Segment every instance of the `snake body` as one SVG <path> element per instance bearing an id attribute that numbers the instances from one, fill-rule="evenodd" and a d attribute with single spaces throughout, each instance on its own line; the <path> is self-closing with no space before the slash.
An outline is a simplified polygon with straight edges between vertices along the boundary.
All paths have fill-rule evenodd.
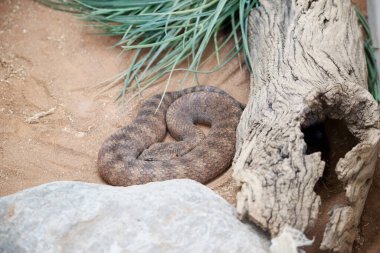
<path id="1" fill-rule="evenodd" d="M 239 102 L 222 90 L 209 86 L 197 86 L 179 91 L 156 95 L 146 100 L 132 123 L 120 129 L 109 137 L 101 146 L 98 156 L 98 166 L 101 177 L 109 184 L 121 186 L 125 186 L 172 179 L 187 178 L 203 183 L 207 183 L 221 174 L 230 166 L 235 151 L 236 133 L 236 128 L 242 112 L 243 107 Z M 162 143 L 167 131 L 178 141 L 173 143 Z M 207 136 L 194 124 L 205 124 L 210 126 Z"/>

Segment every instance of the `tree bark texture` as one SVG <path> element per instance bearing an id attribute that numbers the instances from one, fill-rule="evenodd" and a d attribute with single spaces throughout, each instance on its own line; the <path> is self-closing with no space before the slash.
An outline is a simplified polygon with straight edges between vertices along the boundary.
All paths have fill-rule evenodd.
<path id="1" fill-rule="evenodd" d="M 316 183 L 322 176 L 327 163 L 333 166 L 338 180 L 342 184 L 345 199 L 344 203 L 329 209 L 329 220 L 326 225 L 321 249 L 329 249 L 339 252 L 350 252 L 354 241 L 357 237 L 357 229 L 375 168 L 380 144 L 379 117 L 378 105 L 367 90 L 367 72 L 362 34 L 356 15 L 349 0 L 260 0 L 260 6 L 251 13 L 249 20 L 249 44 L 253 67 L 250 98 L 238 127 L 237 151 L 233 165 L 233 177 L 241 187 L 237 197 L 237 205 L 238 213 L 241 218 L 245 217 L 269 231 L 271 235 L 277 235 L 286 224 L 304 231 L 313 227 L 317 219 L 322 199 L 315 192 Z M 334 151 L 342 151 L 338 142 L 344 142 L 338 125 L 344 125 L 355 143 L 339 157 L 334 156 Z M 322 140 L 329 148 L 326 159 L 322 159 L 324 147 L 318 147 Z M 311 129 L 311 140 L 315 144 L 306 145 L 306 133 Z M 326 124 L 330 126 L 331 131 L 324 131 Z M 322 130 L 317 129 L 322 124 Z M 317 148 L 313 151 L 313 145 Z"/>

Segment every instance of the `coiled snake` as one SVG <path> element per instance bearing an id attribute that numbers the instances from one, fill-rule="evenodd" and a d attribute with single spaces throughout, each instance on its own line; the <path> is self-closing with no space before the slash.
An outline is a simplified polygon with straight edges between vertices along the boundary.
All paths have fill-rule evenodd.
<path id="1" fill-rule="evenodd" d="M 102 144 L 98 156 L 98 163 L 99 173 L 106 182 L 113 185 L 125 186 L 163 180 L 182 178 L 187 178 L 206 183 L 223 173 L 230 165 L 235 152 L 236 130 L 243 108 L 239 102 L 225 92 L 217 88 L 209 86 L 197 86 L 179 91 L 156 95 L 145 101 L 133 122 L 114 133 Z M 195 124 L 209 124 L 210 129 L 206 137 Z M 167 130 L 178 142 L 160 143 L 165 137 Z"/>

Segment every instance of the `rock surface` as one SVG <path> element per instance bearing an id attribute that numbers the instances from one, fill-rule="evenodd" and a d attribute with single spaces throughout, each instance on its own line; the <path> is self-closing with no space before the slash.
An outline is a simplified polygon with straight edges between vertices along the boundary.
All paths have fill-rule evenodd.
<path id="1" fill-rule="evenodd" d="M 0 199 L 0 253 L 17 252 L 172 252 L 268 252 L 269 243 L 267 239 L 257 231 L 235 218 L 235 209 L 224 200 L 205 186 L 190 180 L 173 180 L 126 188 L 77 182 L 56 182 L 43 185 L 20 192 Z"/>

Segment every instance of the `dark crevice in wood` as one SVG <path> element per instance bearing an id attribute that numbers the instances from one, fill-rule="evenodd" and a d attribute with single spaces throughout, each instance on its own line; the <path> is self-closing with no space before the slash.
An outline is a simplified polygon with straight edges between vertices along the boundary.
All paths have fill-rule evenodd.
<path id="1" fill-rule="evenodd" d="M 323 231 L 329 219 L 329 212 L 336 207 L 350 205 L 346 197 L 344 182 L 339 180 L 335 171 L 335 168 L 340 158 L 344 157 L 346 153 L 356 146 L 359 142 L 357 138 L 349 131 L 344 121 L 342 120 L 331 119 L 327 118 L 325 121 L 316 123 L 302 129 L 304 135 L 304 139 L 307 145 L 307 149 L 306 154 L 311 154 L 317 152 L 321 152 L 321 158 L 325 163 L 325 168 L 322 176 L 318 181 L 314 188 L 314 190 L 321 198 L 322 205 L 320 206 L 320 210 L 318 218 L 314 227 L 306 233 L 310 238 L 314 236 L 315 240 L 314 246 L 310 248 L 310 252 L 329 252 L 327 251 L 321 251 L 317 249 L 321 243 L 323 237 L 322 233 L 318 234 L 314 231 Z"/>
<path id="2" fill-rule="evenodd" d="M 319 0 L 309 0 L 307 8 L 308 11 L 310 9 L 313 2 L 317 2 Z"/>
<path id="3" fill-rule="evenodd" d="M 344 157 L 346 153 L 353 149 L 359 142 L 359 139 L 354 136 L 348 129 L 346 123 L 342 120 L 331 119 L 327 118 L 325 121 L 325 126 L 326 134 L 329 144 L 331 151 L 329 155 L 329 161 L 331 169 L 335 167 L 340 158 Z"/>
<path id="4" fill-rule="evenodd" d="M 307 127 L 301 129 L 304 135 L 304 140 L 307 145 L 306 155 L 307 154 L 308 155 L 317 152 L 321 152 L 322 154 L 322 158 L 324 161 L 323 156 L 329 153 L 328 152 L 329 147 L 328 146 L 328 142 L 324 125 L 323 121 L 319 123 L 315 123 Z"/>
<path id="5" fill-rule="evenodd" d="M 336 165 L 340 158 L 343 158 L 347 152 L 348 152 L 359 143 L 359 139 L 354 136 L 348 129 L 344 121 L 345 120 L 340 120 L 327 118 L 323 121 L 316 122 L 315 119 L 319 117 L 310 114 L 310 122 L 314 122 L 308 126 L 303 126 L 301 129 L 304 135 L 304 140 L 307 145 L 306 155 L 308 155 L 317 152 L 321 152 L 321 159 L 326 163 L 325 167 L 325 171 L 330 168 L 335 168 Z"/>

